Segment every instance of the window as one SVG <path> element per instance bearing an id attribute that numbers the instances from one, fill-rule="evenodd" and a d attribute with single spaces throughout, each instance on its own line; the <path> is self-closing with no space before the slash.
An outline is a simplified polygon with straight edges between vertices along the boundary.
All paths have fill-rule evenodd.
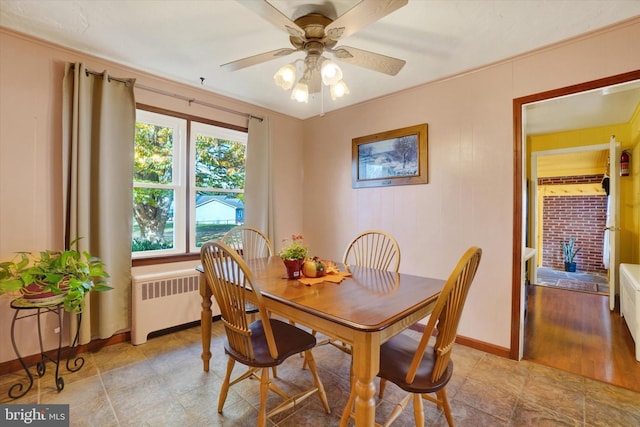
<path id="1" fill-rule="evenodd" d="M 244 222 L 244 200 L 245 160 L 247 132 L 221 127 L 191 118 L 178 117 L 137 109 L 134 169 L 132 254 L 134 258 L 196 253 L 205 241 L 219 237 L 231 228 Z"/>

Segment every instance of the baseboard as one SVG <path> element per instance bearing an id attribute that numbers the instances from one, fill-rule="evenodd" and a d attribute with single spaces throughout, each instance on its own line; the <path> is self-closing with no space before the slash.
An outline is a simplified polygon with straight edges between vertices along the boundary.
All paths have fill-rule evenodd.
<path id="1" fill-rule="evenodd" d="M 478 350 L 501 357 L 506 358 L 510 358 L 510 349 L 498 346 L 481 341 L 466 337 L 458 335 L 456 339 L 456 343 Z"/>
<path id="2" fill-rule="evenodd" d="M 510 350 L 506 348 L 498 346 L 481 341 L 470 338 L 465 337 L 458 335 L 456 338 L 456 343 L 485 352 L 487 353 L 506 358 L 510 358 Z M 409 328 L 418 332 L 424 332 L 426 326 L 420 323 L 416 323 Z"/>

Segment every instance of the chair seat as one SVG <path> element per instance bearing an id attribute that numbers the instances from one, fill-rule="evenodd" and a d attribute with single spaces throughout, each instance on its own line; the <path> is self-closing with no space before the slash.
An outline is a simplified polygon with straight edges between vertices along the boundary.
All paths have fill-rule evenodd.
<path id="1" fill-rule="evenodd" d="M 436 383 L 431 380 L 434 365 L 436 358 L 432 346 L 429 346 L 425 351 L 420 365 L 417 371 L 414 382 L 410 384 L 406 383 L 406 376 L 416 351 L 417 344 L 416 340 L 404 334 L 399 334 L 394 337 L 381 346 L 380 359 L 380 371 L 378 376 L 394 383 L 407 392 L 420 394 L 436 392 L 444 387 L 449 381 L 452 375 L 453 369 L 453 363 L 450 359 L 444 373 Z"/>
<path id="2" fill-rule="evenodd" d="M 259 313 L 259 311 L 258 307 L 253 304 L 249 303 L 246 303 L 245 306 L 245 310 L 247 314 L 254 314 Z"/>
<path id="3" fill-rule="evenodd" d="M 314 336 L 307 332 L 294 326 L 276 319 L 271 319 L 271 325 L 278 352 L 278 359 L 272 358 L 269 351 L 268 345 L 261 320 L 253 322 L 249 327 L 251 331 L 251 340 L 255 358 L 251 359 L 246 357 L 232 349 L 227 340 L 225 343 L 225 350 L 228 355 L 244 365 L 254 367 L 272 367 L 278 365 L 291 356 L 313 348 L 316 344 L 316 340 Z"/>

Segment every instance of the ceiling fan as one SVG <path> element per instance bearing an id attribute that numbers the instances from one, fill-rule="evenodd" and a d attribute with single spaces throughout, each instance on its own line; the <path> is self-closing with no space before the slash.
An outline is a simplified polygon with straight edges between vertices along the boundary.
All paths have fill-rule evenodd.
<path id="1" fill-rule="evenodd" d="M 241 59 L 221 65 L 224 70 L 234 71 L 302 51 L 306 52 L 304 59 L 284 66 L 274 76 L 277 85 L 287 90 L 292 87 L 296 80 L 297 63 L 302 62 L 302 75 L 292 93 L 292 99 L 307 103 L 308 94 L 320 92 L 322 82 L 331 87 L 331 95 L 333 99 L 348 93 L 348 89 L 342 78 L 342 72 L 338 66 L 323 55 L 325 53 L 331 54 L 337 60 L 393 76 L 397 74 L 405 64 L 403 60 L 348 46 L 336 46 L 339 41 L 355 33 L 367 25 L 380 19 L 407 4 L 409 0 L 363 0 L 334 20 L 316 12 L 308 13 L 294 20 L 290 19 L 266 0 L 238 0 L 244 5 L 265 19 L 288 33 L 290 42 L 293 48 L 282 48 Z"/>

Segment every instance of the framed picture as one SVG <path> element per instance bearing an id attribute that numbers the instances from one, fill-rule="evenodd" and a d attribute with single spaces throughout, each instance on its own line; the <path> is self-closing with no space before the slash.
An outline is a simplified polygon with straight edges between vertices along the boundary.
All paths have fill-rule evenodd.
<path id="1" fill-rule="evenodd" d="M 418 184 L 426 184 L 428 180 L 427 145 L 427 123 L 352 139 L 352 188 L 358 188 Z"/>

